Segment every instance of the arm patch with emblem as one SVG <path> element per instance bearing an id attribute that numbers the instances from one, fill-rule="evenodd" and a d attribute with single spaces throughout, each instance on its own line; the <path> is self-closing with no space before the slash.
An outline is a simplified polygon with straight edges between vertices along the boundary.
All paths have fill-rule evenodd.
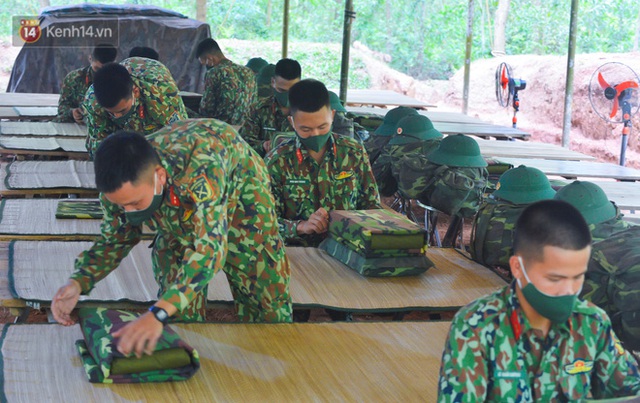
<path id="1" fill-rule="evenodd" d="M 193 200 L 197 203 L 212 200 L 214 196 L 213 188 L 207 177 L 203 173 L 194 179 L 189 187 L 189 191 L 191 195 Z"/>

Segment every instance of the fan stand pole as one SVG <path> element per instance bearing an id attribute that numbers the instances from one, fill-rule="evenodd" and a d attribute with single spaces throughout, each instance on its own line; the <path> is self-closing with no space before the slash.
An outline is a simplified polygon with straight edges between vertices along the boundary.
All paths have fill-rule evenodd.
<path id="1" fill-rule="evenodd" d="M 516 89 L 513 94 L 513 104 L 514 112 L 512 120 L 512 127 L 515 128 L 517 127 L 517 117 L 516 115 L 519 110 L 519 103 L 518 92 Z"/>
<path id="2" fill-rule="evenodd" d="M 625 165 L 626 154 L 626 150 L 629 136 L 631 131 L 631 120 L 625 120 L 622 132 L 621 150 L 620 155 L 620 165 L 623 166 Z"/>

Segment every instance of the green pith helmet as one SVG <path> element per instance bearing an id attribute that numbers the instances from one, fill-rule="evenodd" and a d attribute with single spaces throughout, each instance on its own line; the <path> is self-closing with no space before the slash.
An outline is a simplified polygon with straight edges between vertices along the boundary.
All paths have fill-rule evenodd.
<path id="1" fill-rule="evenodd" d="M 516 168 L 510 169 L 501 175 L 496 187 L 496 191 L 492 192 L 494 197 L 517 204 L 528 204 L 547 199 L 552 199 L 556 194 L 546 176 L 543 172 L 536 168 L 521 165 Z"/>
<path id="2" fill-rule="evenodd" d="M 246 67 L 250 68 L 255 74 L 258 74 L 263 67 L 269 64 L 267 61 L 262 58 L 258 57 L 254 57 L 256 58 L 252 58 L 247 62 Z"/>
<path id="3" fill-rule="evenodd" d="M 389 110 L 385 116 L 382 124 L 375 130 L 374 135 L 379 136 L 391 136 L 395 134 L 398 122 L 404 117 L 410 115 L 417 115 L 418 113 L 415 109 L 401 106 L 393 109 Z"/>
<path id="4" fill-rule="evenodd" d="M 342 112 L 346 113 L 347 111 L 344 107 L 340 99 L 337 94 L 331 91 L 329 91 L 329 93 L 331 108 L 337 112 Z"/>
<path id="5" fill-rule="evenodd" d="M 479 147 L 477 142 L 471 138 L 462 134 L 446 136 L 440 143 L 439 147 L 431 153 L 427 157 L 430 162 L 441 165 L 445 165 L 455 167 L 486 167 L 488 164 L 481 155 Z"/>
<path id="6" fill-rule="evenodd" d="M 398 123 L 396 133 L 388 143 L 392 145 L 399 144 L 404 144 L 428 140 L 440 139 L 444 136 L 439 131 L 435 129 L 430 119 L 425 116 L 417 114 L 418 115 L 409 115 L 402 118 Z"/>
<path id="7" fill-rule="evenodd" d="M 588 224 L 598 224 L 613 218 L 617 216 L 617 210 L 614 204 L 608 198 L 602 189 L 594 183 L 586 181 L 575 181 L 570 184 L 563 187 L 556 194 L 555 199 L 565 201 L 577 208 L 586 220 Z"/>

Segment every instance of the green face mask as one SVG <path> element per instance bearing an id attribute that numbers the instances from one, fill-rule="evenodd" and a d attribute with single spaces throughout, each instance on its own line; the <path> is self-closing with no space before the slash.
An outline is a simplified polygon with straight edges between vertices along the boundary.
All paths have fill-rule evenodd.
<path id="1" fill-rule="evenodd" d="M 150 206 L 143 210 L 139 210 L 127 212 L 125 212 L 125 216 L 128 223 L 135 226 L 139 225 L 151 217 L 161 204 L 163 199 L 163 190 L 159 194 L 155 194 L 156 183 L 157 179 L 157 173 L 154 177 L 154 195 Z"/>
<path id="2" fill-rule="evenodd" d="M 287 107 L 289 106 L 288 95 L 288 91 L 286 92 L 279 92 L 274 89 L 273 90 L 274 96 L 281 107 Z"/>
<path id="3" fill-rule="evenodd" d="M 330 136 L 331 132 L 330 131 L 323 135 L 319 135 L 307 138 L 303 138 L 296 133 L 301 143 L 308 149 L 318 152 L 322 149 L 327 142 Z"/>
<path id="4" fill-rule="evenodd" d="M 527 301 L 539 314 L 555 323 L 561 323 L 566 322 L 574 308 L 577 298 L 581 291 L 580 289 L 576 294 L 559 296 L 553 296 L 543 293 L 535 287 L 528 277 L 521 257 L 518 255 L 518 259 L 528 284 L 523 288 L 519 279 L 517 279 L 518 285 Z"/>
<path id="5" fill-rule="evenodd" d="M 116 124 L 120 126 L 123 126 L 127 124 L 131 118 L 135 113 L 137 109 L 137 99 L 134 95 L 132 105 L 129 111 L 125 114 L 119 117 L 111 117 L 111 120 Z"/>

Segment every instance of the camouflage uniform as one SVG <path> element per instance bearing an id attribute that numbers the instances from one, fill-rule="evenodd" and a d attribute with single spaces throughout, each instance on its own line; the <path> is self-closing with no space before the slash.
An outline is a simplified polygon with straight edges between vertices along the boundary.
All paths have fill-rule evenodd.
<path id="1" fill-rule="evenodd" d="M 245 122 L 240 131 L 241 136 L 262 156 L 266 154 L 262 144 L 267 141 L 271 141 L 276 132 L 289 132 L 294 130 L 290 125 L 286 115 L 281 110 L 275 97 L 273 95 L 269 97 L 260 99 L 257 103 L 252 113 Z"/>
<path id="2" fill-rule="evenodd" d="M 140 358 L 134 356 L 126 357 L 115 348 L 116 344 L 112 334 L 138 318 L 137 314 L 119 310 L 110 310 L 103 308 L 81 308 L 78 313 L 80 326 L 84 339 L 77 340 L 75 344 L 79 352 L 84 369 L 90 382 L 95 383 L 132 383 L 161 382 L 186 380 L 196 373 L 200 366 L 199 356 L 196 350 L 181 339 L 179 335 L 169 326 L 165 326 L 152 356 L 144 355 Z"/>
<path id="3" fill-rule="evenodd" d="M 632 395 L 640 393 L 640 375 L 635 361 L 630 354 L 624 350 L 612 330 L 611 323 L 604 311 L 590 303 L 578 300 L 568 321 L 562 324 L 552 325 L 546 339 L 542 337 L 540 331 L 532 328 L 520 306 L 514 283 L 461 309 L 454 317 L 441 361 L 438 400 L 442 402 L 481 401 L 547 402 L 564 401 L 583 401 L 591 395 L 595 398 Z"/>
<path id="4" fill-rule="evenodd" d="M 177 86 L 169 70 L 161 63 L 151 59 L 134 57 L 126 59 L 120 63 L 127 68 L 131 74 L 134 86 L 140 89 L 140 97 L 135 101 L 137 104 L 136 111 L 125 125 L 120 126 L 113 122 L 110 114 L 97 102 L 92 85 L 87 92 L 84 103 L 87 119 L 88 133 L 86 146 L 91 157 L 102 140 L 117 130 L 127 130 L 145 134 L 150 134 L 169 124 L 187 118 L 186 110 Z"/>
<path id="5" fill-rule="evenodd" d="M 80 107 L 85 97 L 86 92 L 93 82 L 93 70 L 90 65 L 83 68 L 74 70 L 65 76 L 62 84 L 58 106 L 58 113 L 54 121 L 59 122 L 74 123 L 75 121 L 72 112 L 73 109 Z"/>
<path id="6" fill-rule="evenodd" d="M 199 114 L 203 117 L 219 119 L 231 125 L 241 126 L 250 115 L 253 106 L 257 99 L 257 90 L 256 79 L 251 69 L 234 63 L 226 58 L 216 66 L 207 71 L 205 78 L 204 92 L 200 103 Z"/>
<path id="7" fill-rule="evenodd" d="M 191 321 L 204 319 L 208 283 L 220 269 L 224 270 L 230 283 L 238 314 L 243 321 L 290 322 L 291 306 L 289 291 L 289 268 L 283 242 L 279 235 L 273 197 L 269 191 L 269 177 L 264 163 L 237 134 L 231 127 L 218 121 L 201 119 L 180 122 L 147 136 L 168 174 L 163 203 L 146 224 L 157 232 L 152 255 L 153 268 L 156 280 L 160 286 L 158 297 L 174 305 L 180 311 L 176 318 Z M 111 203 L 102 195 L 102 202 L 105 215 L 102 224 L 102 238 L 77 258 L 73 278 L 81 284 L 83 294 L 88 293 L 98 281 L 114 270 L 122 259 L 140 241 L 142 226 L 127 225 L 123 209 Z"/>
<path id="8" fill-rule="evenodd" d="M 376 161 L 381 154 L 384 147 L 388 144 L 392 137 L 390 136 L 381 136 L 373 134 L 363 143 L 369 157 L 369 161 L 372 166 Z"/>
<path id="9" fill-rule="evenodd" d="M 404 157 L 409 158 L 413 158 L 417 155 L 427 155 L 438 147 L 440 139 L 435 140 L 417 141 L 415 142 L 395 145 L 387 144 L 382 150 L 379 156 L 372 165 L 372 169 L 382 196 L 392 196 L 398 189 L 398 183 L 397 179 L 400 175 L 400 171 L 402 168 L 399 163 L 400 159 Z M 420 189 L 419 193 L 424 189 Z"/>
<path id="10" fill-rule="evenodd" d="M 612 236 L 633 226 L 633 224 L 623 220 L 622 217 L 623 216 L 620 212 L 618 207 L 616 205 L 616 216 L 608 220 L 595 224 L 589 224 L 589 228 L 592 236 L 592 240 L 594 243 L 603 240 L 608 239 Z"/>
<path id="11" fill-rule="evenodd" d="M 276 202 L 276 208 L 279 219 L 280 233 L 286 242 L 302 244 L 308 246 L 317 246 L 327 234 L 297 235 L 297 223 L 301 220 L 308 220 L 311 215 L 322 206 L 327 210 L 359 210 L 380 208 L 380 201 L 377 187 L 364 149 L 357 141 L 332 133 L 327 144 L 327 150 L 321 163 L 317 163 L 302 145 L 297 137 L 284 143 L 274 150 L 265 158 L 272 181 L 272 189 Z"/>

